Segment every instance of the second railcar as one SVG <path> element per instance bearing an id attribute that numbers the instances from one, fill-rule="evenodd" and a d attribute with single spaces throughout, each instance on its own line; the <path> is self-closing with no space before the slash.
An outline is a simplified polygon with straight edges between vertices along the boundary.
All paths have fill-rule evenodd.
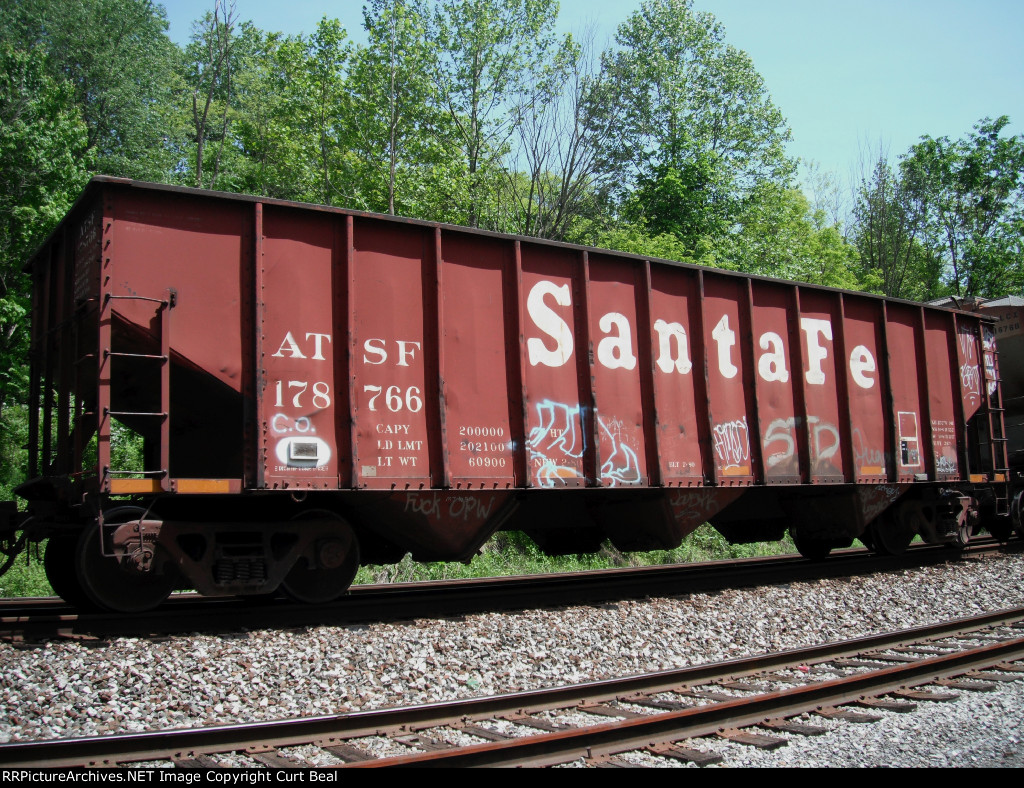
<path id="1" fill-rule="evenodd" d="M 523 529 L 550 553 L 592 551 L 608 538 L 622 550 L 670 548 L 706 520 L 735 542 L 780 538 L 788 527 L 802 553 L 816 557 L 859 536 L 880 550 L 899 551 L 918 533 L 931 542 L 963 541 L 977 525 L 1007 517 L 1007 455 L 991 321 L 976 314 L 550 242 L 330 208 L 96 177 L 29 267 L 34 282 L 30 481 L 22 487 L 35 539 L 48 535 L 47 571 L 63 595 L 115 609 L 148 608 L 180 584 L 208 594 L 263 594 L 280 587 L 300 599 L 320 602 L 343 593 L 360 562 L 470 558 L 497 529 Z M 142 460 L 119 468 L 118 429 L 142 437 Z"/>

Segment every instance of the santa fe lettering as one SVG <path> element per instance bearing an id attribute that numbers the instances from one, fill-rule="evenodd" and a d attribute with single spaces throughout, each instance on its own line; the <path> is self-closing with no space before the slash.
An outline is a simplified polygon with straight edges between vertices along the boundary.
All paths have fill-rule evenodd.
<path id="1" fill-rule="evenodd" d="M 569 362 L 574 352 L 573 332 L 566 319 L 572 316 L 555 310 L 572 306 L 570 287 L 542 279 L 532 287 L 527 299 L 527 311 L 534 326 L 542 335 L 527 338 L 527 356 L 531 366 L 561 367 Z M 632 327 L 627 317 L 617 312 L 609 312 L 598 319 L 598 326 L 604 336 L 597 341 L 596 362 L 607 368 L 633 370 L 638 363 L 633 348 Z M 664 374 L 692 374 L 692 364 L 687 331 L 682 323 L 658 317 L 653 322 L 655 365 Z M 805 380 L 808 385 L 824 385 L 826 381 L 824 364 L 831 350 L 833 335 L 832 322 L 826 319 L 801 317 L 800 326 L 804 339 L 804 355 L 807 361 Z M 726 312 L 715 323 L 710 335 L 715 347 L 708 355 L 717 362 L 718 373 L 727 379 L 735 378 L 739 372 L 736 330 Z M 779 334 L 769 331 L 761 334 L 756 343 L 763 352 L 757 358 L 757 374 L 767 382 L 789 382 L 785 341 Z M 851 352 L 848 360 L 850 379 L 862 389 L 874 388 L 877 364 L 871 349 L 858 344 Z"/>

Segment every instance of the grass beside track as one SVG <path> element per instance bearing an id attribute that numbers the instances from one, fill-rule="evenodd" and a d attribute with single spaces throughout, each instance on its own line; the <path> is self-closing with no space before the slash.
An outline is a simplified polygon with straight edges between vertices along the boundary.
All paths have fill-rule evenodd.
<path id="1" fill-rule="evenodd" d="M 357 575 L 356 583 L 386 583 L 554 573 L 628 567 L 637 567 L 783 554 L 795 552 L 795 548 L 787 535 L 783 541 L 736 545 L 729 544 L 721 534 L 706 523 L 690 535 L 679 548 L 673 550 L 625 553 L 618 551 L 607 540 L 598 553 L 551 557 L 545 556 L 530 538 L 520 532 L 503 532 L 495 535 L 469 563 L 447 562 L 417 563 L 407 555 L 397 564 L 363 566 Z"/>
<path id="2" fill-rule="evenodd" d="M 627 567 L 637 567 L 783 554 L 796 551 L 788 536 L 783 541 L 738 545 L 729 544 L 711 525 L 704 524 L 688 537 L 678 549 L 623 554 L 606 541 L 598 553 L 553 557 L 545 556 L 527 535 L 517 532 L 499 532 L 469 563 L 449 562 L 418 563 L 406 555 L 398 564 L 362 566 L 357 576 L 355 584 L 369 584 L 554 573 Z M 0 597 L 9 598 L 54 595 L 41 564 L 45 544 L 30 547 L 27 554 L 20 556 L 8 572 L 0 578 Z"/>

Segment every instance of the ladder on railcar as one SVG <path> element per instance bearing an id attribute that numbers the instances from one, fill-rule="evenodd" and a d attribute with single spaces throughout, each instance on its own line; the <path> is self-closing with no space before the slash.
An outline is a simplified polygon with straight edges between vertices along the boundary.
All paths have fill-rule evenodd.
<path id="1" fill-rule="evenodd" d="M 998 352 L 994 333 L 989 326 L 982 326 L 982 364 L 988 427 L 990 467 L 993 473 L 996 509 L 996 515 L 1009 515 L 1009 465 L 1008 442 L 1005 427 L 1005 410 L 1002 399 L 1001 378 L 999 374 Z"/>
<path id="2" fill-rule="evenodd" d="M 101 330 L 101 370 L 106 372 L 107 384 L 103 384 L 101 371 L 100 398 L 99 408 L 101 413 L 99 433 L 101 489 L 106 492 L 151 492 L 170 491 L 170 313 L 175 301 L 175 293 L 170 290 L 164 299 L 135 295 L 104 295 L 100 320 Z M 111 467 L 111 418 L 125 419 L 158 419 L 160 423 L 158 452 L 159 468 L 127 469 L 115 469 Z M 159 405 L 156 411 L 121 411 L 113 409 L 111 385 L 114 358 L 131 359 L 156 362 L 159 366 Z M 113 302 L 118 300 L 149 302 L 154 303 L 159 327 L 159 353 L 132 353 L 113 349 Z M 113 484 L 117 476 L 126 479 L 139 476 L 151 481 L 150 485 Z M 144 453 L 146 460 L 152 455 L 148 448 Z"/>

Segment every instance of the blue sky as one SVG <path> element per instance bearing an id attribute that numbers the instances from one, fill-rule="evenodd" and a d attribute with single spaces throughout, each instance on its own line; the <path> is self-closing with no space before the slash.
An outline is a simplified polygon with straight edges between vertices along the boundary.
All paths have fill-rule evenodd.
<path id="1" fill-rule="evenodd" d="M 726 28 L 726 41 L 750 54 L 768 89 L 792 127 L 791 155 L 815 161 L 844 180 L 858 170 L 860 158 L 882 145 L 894 156 L 905 151 L 923 135 L 964 137 L 981 118 L 1010 115 L 1013 134 L 1024 130 L 1024 0 L 706 0 L 695 0 L 696 10 L 712 12 Z M 239 16 L 266 30 L 308 34 L 324 15 L 338 18 L 354 40 L 362 40 L 362 0 L 236 0 Z M 568 32 L 593 22 L 599 42 L 612 40 L 616 27 L 640 6 L 640 0 L 561 0 L 560 28 Z M 164 0 L 173 41 L 187 42 L 193 21 L 213 7 L 213 0 Z"/>

